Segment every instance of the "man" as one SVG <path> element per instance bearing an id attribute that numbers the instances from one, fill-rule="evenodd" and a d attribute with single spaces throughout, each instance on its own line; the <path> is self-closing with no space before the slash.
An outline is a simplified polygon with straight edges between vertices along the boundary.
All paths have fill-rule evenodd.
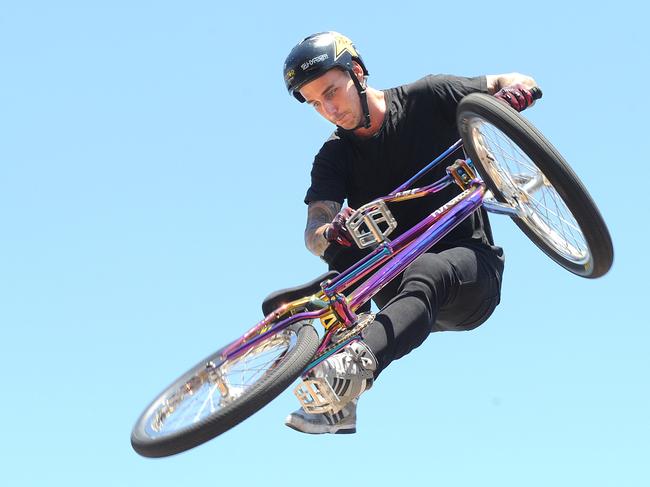
<path id="1" fill-rule="evenodd" d="M 310 35 L 294 47 L 283 65 L 286 88 L 300 101 L 307 103 L 337 127 L 316 156 L 311 171 L 311 185 L 307 192 L 308 217 L 304 240 L 308 249 L 325 260 L 332 269 L 343 271 L 365 254 L 353 245 L 344 223 L 355 208 L 395 189 L 459 138 L 455 121 L 456 107 L 463 96 L 473 92 L 492 93 L 521 111 L 534 102 L 530 91 L 536 84 L 532 78 L 517 73 L 469 78 L 450 76 L 428 76 L 413 83 L 386 90 L 377 90 L 366 85 L 368 70 L 351 40 L 335 31 Z M 356 408 L 359 395 L 369 388 L 383 369 L 421 344 L 432 331 L 473 329 L 485 321 L 499 302 L 503 265 L 503 250 L 494 245 L 486 213 L 482 210 L 476 212 L 413 263 L 374 298 L 380 312 L 362 334 L 362 338 L 321 363 L 312 373 L 327 380 L 341 397 L 340 410 L 333 414 L 309 414 L 301 409 L 286 417 L 286 425 L 306 433 L 354 433 L 356 429 Z M 459 193 L 459 187 L 451 186 L 435 195 L 392 205 L 391 210 L 399 224 L 393 236 L 405 231 Z M 440 167 L 417 184 L 422 186 L 442 177 L 446 168 Z M 349 206 L 341 208 L 346 199 Z"/>

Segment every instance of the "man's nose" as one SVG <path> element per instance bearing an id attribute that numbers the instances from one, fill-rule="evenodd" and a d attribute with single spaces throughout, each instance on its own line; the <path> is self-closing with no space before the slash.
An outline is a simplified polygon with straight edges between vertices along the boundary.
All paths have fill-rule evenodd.
<path id="1" fill-rule="evenodd" d="M 326 114 L 331 115 L 335 115 L 337 112 L 337 108 L 334 103 L 333 103 L 329 101 L 325 101 L 323 104 Z"/>

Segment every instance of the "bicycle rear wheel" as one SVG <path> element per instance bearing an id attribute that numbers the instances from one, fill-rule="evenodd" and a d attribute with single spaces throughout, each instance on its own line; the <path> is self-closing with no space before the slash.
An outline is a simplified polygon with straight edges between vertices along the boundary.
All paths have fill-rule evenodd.
<path id="1" fill-rule="evenodd" d="M 608 272 L 613 262 L 613 247 L 609 231 L 598 209 L 582 183 L 559 153 L 534 126 L 514 110 L 495 98 L 484 94 L 471 94 L 461 100 L 457 112 L 457 122 L 466 153 L 475 165 L 495 199 L 517 209 L 517 216 L 512 219 L 528 237 L 553 260 L 569 271 L 586 278 L 597 278 Z"/>
<path id="2" fill-rule="evenodd" d="M 264 339 L 238 357 L 221 363 L 220 350 L 200 362 L 180 377 L 154 399 L 137 421 L 132 431 L 131 442 L 135 452 L 147 457 L 162 457 L 182 452 L 205 442 L 230 429 L 259 410 L 282 392 L 299 376 L 315 354 L 319 341 L 318 333 L 308 322 L 300 322 Z"/>

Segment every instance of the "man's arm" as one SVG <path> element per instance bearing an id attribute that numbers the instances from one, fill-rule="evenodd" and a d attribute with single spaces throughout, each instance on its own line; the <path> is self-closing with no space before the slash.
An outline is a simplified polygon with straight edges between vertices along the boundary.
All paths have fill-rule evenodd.
<path id="1" fill-rule="evenodd" d="M 325 239 L 324 232 L 337 214 L 341 210 L 342 205 L 333 201 L 313 201 L 308 204 L 308 214 L 307 223 L 304 234 L 305 243 L 310 252 L 318 256 L 322 256 L 330 243 Z"/>
<path id="2" fill-rule="evenodd" d="M 490 75 L 486 76 L 488 92 L 493 95 L 503 88 L 517 84 L 523 85 L 529 89 L 538 85 L 532 77 L 518 73 L 506 73 L 508 74 Z"/>

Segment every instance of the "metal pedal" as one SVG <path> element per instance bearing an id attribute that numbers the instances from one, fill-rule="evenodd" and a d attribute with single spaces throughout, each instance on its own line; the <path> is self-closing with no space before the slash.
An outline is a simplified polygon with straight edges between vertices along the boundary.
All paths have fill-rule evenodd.
<path id="1" fill-rule="evenodd" d="M 294 393 L 298 399 L 304 411 L 311 414 L 335 413 L 342 409 L 340 405 L 341 401 L 339 397 L 324 378 L 313 378 L 304 380 L 294 389 Z"/>
<path id="2" fill-rule="evenodd" d="M 385 241 L 387 236 L 397 227 L 397 223 L 395 219 L 384 202 L 380 200 L 362 206 L 354 212 L 346 222 L 346 227 L 358 247 L 362 249 Z"/>

